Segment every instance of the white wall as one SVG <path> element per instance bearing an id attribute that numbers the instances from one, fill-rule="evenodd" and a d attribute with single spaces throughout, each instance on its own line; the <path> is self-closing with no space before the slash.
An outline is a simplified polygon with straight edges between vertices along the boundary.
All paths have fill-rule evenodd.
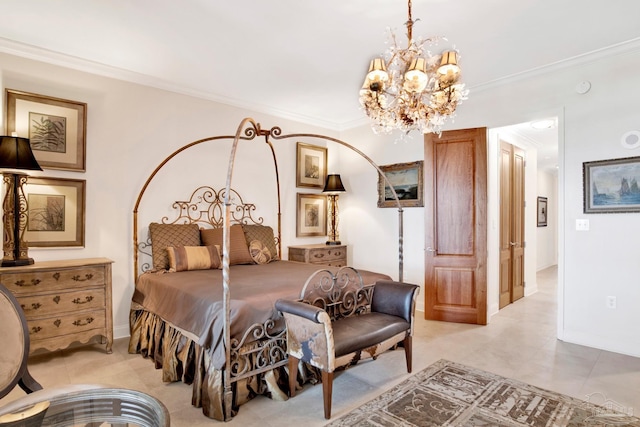
<path id="1" fill-rule="evenodd" d="M 537 227 L 536 236 L 537 244 L 536 249 L 537 253 L 536 260 L 536 270 L 539 271 L 557 264 L 558 260 L 558 241 L 557 237 L 558 223 L 557 176 L 553 173 L 542 171 L 538 171 L 537 178 L 537 196 L 543 197 L 547 198 L 547 227 Z"/>

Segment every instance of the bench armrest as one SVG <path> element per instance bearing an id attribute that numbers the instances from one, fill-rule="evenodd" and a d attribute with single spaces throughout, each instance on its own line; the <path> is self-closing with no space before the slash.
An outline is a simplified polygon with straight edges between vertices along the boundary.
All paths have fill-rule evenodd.
<path id="1" fill-rule="evenodd" d="M 372 298 L 371 311 L 397 316 L 402 318 L 407 322 L 412 323 L 412 318 L 415 307 L 415 300 L 419 291 L 418 285 L 383 280 L 379 280 L 375 285 Z"/>
<path id="2" fill-rule="evenodd" d="M 333 331 L 331 321 L 326 311 L 318 307 L 298 301 L 280 299 L 275 302 L 275 308 L 282 312 L 287 326 L 287 349 L 289 354 L 300 360 L 318 368 L 332 372 L 335 366 L 335 352 L 333 338 Z"/>
<path id="3" fill-rule="evenodd" d="M 283 313 L 287 313 L 302 317 L 308 320 L 310 320 L 316 323 L 321 323 L 320 314 L 325 312 L 321 308 L 305 303 L 298 301 L 280 299 L 275 302 L 275 308 Z"/>

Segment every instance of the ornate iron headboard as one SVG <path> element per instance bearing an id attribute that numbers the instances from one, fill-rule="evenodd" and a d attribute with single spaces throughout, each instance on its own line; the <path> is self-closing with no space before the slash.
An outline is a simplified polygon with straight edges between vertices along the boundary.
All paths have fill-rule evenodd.
<path id="1" fill-rule="evenodd" d="M 225 204 L 225 188 L 217 190 L 209 186 L 200 186 L 194 190 L 187 200 L 173 202 L 172 207 L 175 212 L 175 217 L 164 216 L 158 221 L 163 224 L 196 224 L 203 228 L 222 228 L 224 224 Z M 256 217 L 256 204 L 245 202 L 239 193 L 231 188 L 229 200 L 231 205 L 230 218 L 232 224 L 248 224 L 263 225 L 265 219 L 261 216 Z M 148 228 L 141 228 L 143 234 L 147 229 L 147 239 L 137 244 L 140 273 L 151 269 L 151 247 L 152 243 L 148 234 Z M 279 234 L 276 238 L 276 244 L 280 254 L 281 251 Z"/>

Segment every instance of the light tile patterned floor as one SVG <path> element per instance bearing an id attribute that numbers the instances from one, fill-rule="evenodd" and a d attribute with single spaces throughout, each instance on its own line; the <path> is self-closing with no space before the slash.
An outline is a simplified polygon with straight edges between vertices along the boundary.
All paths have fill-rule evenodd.
<path id="1" fill-rule="evenodd" d="M 480 326 L 426 321 L 418 315 L 414 346 L 414 373 L 442 358 L 476 367 L 538 386 L 601 404 L 607 399 L 640 416 L 640 359 L 558 341 L 556 337 L 556 269 L 552 267 L 538 274 L 538 292 L 506 307 L 493 317 L 489 326 Z M 191 387 L 182 383 L 162 384 L 160 371 L 154 369 L 151 361 L 127 353 L 127 339 L 115 341 L 113 354 L 105 355 L 103 346 L 80 347 L 34 357 L 30 361 L 30 371 L 45 388 L 77 383 L 99 383 L 140 390 L 159 398 L 170 410 L 173 427 L 209 426 L 218 422 L 204 417 L 200 410 L 191 406 Z M 362 363 L 336 375 L 333 392 L 333 418 L 339 417 L 407 378 L 403 350 L 382 354 L 377 361 Z M 287 425 L 324 426 L 321 385 L 309 385 L 287 402 L 277 402 L 260 396 L 241 407 L 238 416 L 227 424 L 266 427 Z M 18 388 L 2 400 L 1 405 L 24 394 Z"/>

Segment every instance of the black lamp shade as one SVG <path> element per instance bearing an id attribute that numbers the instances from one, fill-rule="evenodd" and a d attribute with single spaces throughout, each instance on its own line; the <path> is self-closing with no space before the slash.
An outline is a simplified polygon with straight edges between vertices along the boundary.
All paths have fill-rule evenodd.
<path id="1" fill-rule="evenodd" d="M 331 174 L 327 176 L 325 184 L 323 191 L 325 193 L 333 193 L 344 192 L 346 191 L 342 183 L 341 178 L 339 174 Z"/>
<path id="2" fill-rule="evenodd" d="M 0 136 L 0 169 L 36 170 L 42 170 L 42 169 L 35 158 L 31 148 L 29 139 L 20 137 L 6 136 Z"/>

